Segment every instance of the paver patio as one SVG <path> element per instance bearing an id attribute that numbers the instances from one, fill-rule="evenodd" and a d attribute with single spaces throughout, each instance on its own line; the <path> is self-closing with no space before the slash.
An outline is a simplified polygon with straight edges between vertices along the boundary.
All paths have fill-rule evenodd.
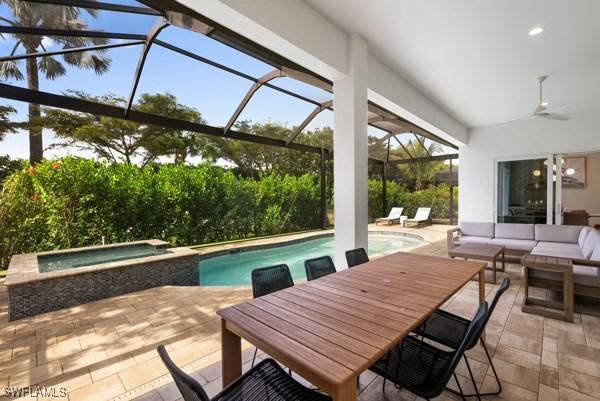
<path id="1" fill-rule="evenodd" d="M 161 287 L 96 302 L 10 323 L 6 321 L 6 286 L 0 285 L 0 383 L 5 398 L 4 388 L 39 384 L 68 392 L 64 397 L 40 397 L 36 399 L 68 399 L 72 401 L 91 400 L 142 400 L 173 401 L 179 399 L 179 394 L 154 350 L 158 344 L 166 344 L 174 360 L 203 384 L 210 396 L 220 390 L 220 326 L 215 311 L 250 297 L 252 292 L 246 287 Z M 485 399 L 541 401 L 587 401 L 600 400 L 600 318 L 578 313 L 573 324 L 521 313 L 522 294 L 520 266 L 509 263 L 506 273 L 514 283 L 500 303 L 488 326 L 487 337 L 504 390 L 501 396 Z M 390 386 L 385 399 L 381 391 L 381 380 L 367 372 L 361 376 L 360 400 L 415 400 L 414 396 Z M 448 310 L 468 317 L 475 311 L 478 295 L 476 283 L 470 283 L 446 304 Z M 480 346 L 469 352 L 477 379 L 486 390 L 493 386 L 493 379 Z M 445 240 L 438 240 L 412 251 L 445 256 Z M 246 368 L 253 351 L 249 344 L 245 344 Z M 466 369 L 461 365 L 458 371 L 467 388 Z M 452 401 L 457 398 L 445 392 L 439 399 Z M 493 296 L 495 286 L 487 285 L 488 298 Z M 437 231 L 434 225 L 428 231 Z"/>

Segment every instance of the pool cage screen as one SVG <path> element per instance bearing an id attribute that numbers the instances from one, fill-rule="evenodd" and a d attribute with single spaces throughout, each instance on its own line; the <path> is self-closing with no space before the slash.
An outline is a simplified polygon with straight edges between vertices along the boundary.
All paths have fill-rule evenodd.
<path id="1" fill-rule="evenodd" d="M 141 16 L 153 16 L 155 20 L 147 32 L 133 33 L 87 30 L 6 24 L 4 19 L 0 19 L 0 34 L 18 37 L 29 35 L 53 37 L 103 38 L 106 43 L 80 47 L 64 47 L 60 49 L 0 56 L 0 63 L 82 52 L 101 51 L 114 48 L 135 47 L 141 49 L 125 105 L 121 107 L 73 97 L 25 88 L 0 82 L 0 97 L 7 99 L 137 122 L 213 136 L 290 149 L 320 155 L 321 161 L 321 213 L 323 225 L 326 226 L 326 196 L 325 179 L 326 161 L 333 156 L 332 149 L 300 143 L 298 139 L 307 126 L 324 110 L 333 110 L 333 86 L 332 82 L 220 25 L 189 8 L 173 0 L 143 0 L 133 5 L 87 0 L 29 0 L 24 3 L 38 3 L 61 7 L 71 7 Z M 250 87 L 224 125 L 220 126 L 207 125 L 139 111 L 132 107 L 149 52 L 153 46 L 158 46 L 180 55 L 252 82 Z M 386 181 L 386 171 L 389 165 L 416 163 L 457 159 L 458 154 L 430 154 L 424 141 L 436 143 L 448 149 L 458 149 L 455 145 L 369 101 L 368 106 L 368 124 L 384 134 L 369 144 L 369 162 L 379 165 L 383 182 L 382 201 L 383 210 L 387 210 Z M 258 90 L 263 87 L 271 89 L 314 106 L 313 110 L 292 131 L 287 140 L 245 133 L 234 129 L 235 123 Z M 272 67 L 272 70 L 261 76 L 254 76 L 216 61 L 210 58 L 160 39 L 160 33 L 169 25 L 195 32 L 252 57 Z M 289 78 L 318 88 L 330 94 L 330 100 L 320 101 L 276 84 L 278 78 Z M 400 139 L 409 136 L 422 145 L 427 155 L 414 156 Z M 390 149 L 393 145 L 404 151 L 406 158 L 390 158 Z"/>

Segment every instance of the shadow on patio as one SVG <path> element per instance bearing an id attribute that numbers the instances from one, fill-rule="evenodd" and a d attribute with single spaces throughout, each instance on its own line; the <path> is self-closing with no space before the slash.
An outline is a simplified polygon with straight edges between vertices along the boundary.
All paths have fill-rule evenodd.
<path id="1" fill-rule="evenodd" d="M 57 395 L 64 388 L 69 400 L 127 400 L 134 399 L 171 401 L 181 397 L 155 351 L 157 344 L 165 344 L 176 363 L 202 383 L 210 396 L 220 390 L 220 324 L 215 312 L 223 307 L 237 303 L 251 296 L 250 288 L 234 287 L 161 287 L 79 306 L 13 322 L 6 322 L 6 288 L 1 286 L 3 322 L 0 327 L 0 383 L 11 388 L 39 384 L 53 388 Z M 488 326 L 486 338 L 505 391 L 497 399 L 510 400 L 595 400 L 600 392 L 600 318 L 577 313 L 573 324 L 521 313 L 522 294 L 520 265 L 508 264 L 507 274 L 514 283 L 501 301 Z M 446 309 L 469 318 L 476 308 L 478 296 L 477 283 L 470 283 L 446 303 Z M 476 378 L 482 387 L 491 389 L 493 379 L 481 347 L 477 346 L 469 353 Z M 361 400 L 382 400 L 381 380 L 369 372 L 361 376 Z M 445 256 L 445 240 L 436 240 L 417 248 L 412 252 Z M 389 400 L 414 400 L 414 396 L 391 388 L 386 391 Z M 417 230 L 423 237 L 438 238 L 446 231 L 432 227 Z M 461 365 L 457 370 L 464 386 L 469 387 L 465 365 Z M 252 347 L 246 343 L 244 357 L 247 368 L 252 354 Z M 496 286 L 487 285 L 487 299 L 493 296 Z M 457 399 L 445 392 L 441 399 Z"/>

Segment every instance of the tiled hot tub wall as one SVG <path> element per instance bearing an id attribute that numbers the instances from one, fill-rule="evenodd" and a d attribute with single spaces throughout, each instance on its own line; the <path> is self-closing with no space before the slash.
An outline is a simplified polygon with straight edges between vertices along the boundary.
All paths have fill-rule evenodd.
<path id="1" fill-rule="evenodd" d="M 51 311 L 154 287 L 166 285 L 191 286 L 198 285 L 199 275 L 199 254 L 186 248 L 175 248 L 173 254 L 162 255 L 114 263 L 110 267 L 94 268 L 89 267 L 73 269 L 66 274 L 60 274 L 35 280 L 16 280 L 8 284 L 9 320 L 15 320 L 40 314 Z"/>

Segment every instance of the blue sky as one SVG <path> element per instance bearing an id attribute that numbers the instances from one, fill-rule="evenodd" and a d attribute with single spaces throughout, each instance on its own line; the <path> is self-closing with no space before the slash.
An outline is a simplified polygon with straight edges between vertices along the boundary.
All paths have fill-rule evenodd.
<path id="1" fill-rule="evenodd" d="M 154 44 L 148 55 L 136 94 L 169 92 L 176 96 L 179 102 L 197 108 L 210 125 L 221 126 L 225 124 L 251 85 L 250 81 L 158 46 Z M 106 55 L 113 60 L 108 74 L 97 76 L 91 71 L 67 67 L 67 75 L 52 81 L 40 78 L 40 90 L 56 93 L 77 89 L 96 96 L 111 93 L 125 98 L 129 93 L 140 52 L 141 45 L 108 50 Z M 257 78 L 272 70 L 270 66 L 201 34 L 171 26 L 160 32 L 159 39 L 193 52 Z M 314 109 L 314 105 L 294 98 L 264 86 L 254 96 L 238 119 L 258 122 L 273 121 L 291 126 L 297 125 Z M 158 17 L 101 11 L 97 19 L 92 19 L 86 15 L 90 28 L 114 32 L 146 33 Z M 331 99 L 331 94 L 289 78 L 278 78 L 271 83 L 321 102 Z M 0 144 L 0 153 L 22 158 L 28 158 L 28 141 L 26 132 L 9 135 Z M 325 110 L 306 129 L 333 125 L 333 113 Z M 0 104 L 10 104 L 18 110 L 17 120 L 26 120 L 26 103 L 13 102 L 0 99 Z M 74 149 L 53 149 L 45 152 L 46 157 L 70 154 L 93 155 Z M 4 39 L 0 38 L 0 55 L 9 55 L 15 41 L 6 34 Z M 44 133 L 44 147 L 56 142 L 51 131 Z M 12 19 L 11 11 L 4 5 L 0 5 L 0 16 Z M 384 132 L 370 127 L 368 133 L 380 137 Z M 50 37 L 44 43 L 48 49 L 57 48 Z M 21 86 L 27 85 L 24 81 L 9 83 Z M 118 1 L 125 4 L 140 5 L 131 1 Z M 24 70 L 24 62 L 20 62 L 20 67 Z"/>

